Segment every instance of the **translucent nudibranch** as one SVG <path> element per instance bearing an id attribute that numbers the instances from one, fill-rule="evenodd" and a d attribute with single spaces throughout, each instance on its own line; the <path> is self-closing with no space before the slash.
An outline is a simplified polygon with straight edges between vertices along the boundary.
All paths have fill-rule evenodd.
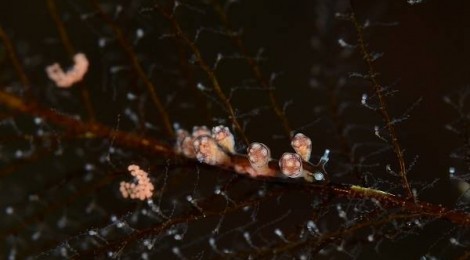
<path id="1" fill-rule="evenodd" d="M 289 153 L 287 152 L 282 155 L 280 160 L 279 161 L 279 166 L 282 173 L 287 176 L 291 178 L 294 178 L 301 177 L 303 173 L 302 160 L 301 156 L 295 153 Z"/>
<path id="2" fill-rule="evenodd" d="M 312 143 L 310 138 L 301 133 L 298 133 L 292 138 L 291 145 L 297 154 L 305 161 L 309 161 L 311 155 Z"/>
<path id="3" fill-rule="evenodd" d="M 269 167 L 269 162 L 271 159 L 271 155 L 270 150 L 265 144 L 255 142 L 250 144 L 247 150 L 248 154 L 248 159 L 253 170 L 253 172 L 248 174 L 254 176 L 275 176 L 275 171 Z"/>

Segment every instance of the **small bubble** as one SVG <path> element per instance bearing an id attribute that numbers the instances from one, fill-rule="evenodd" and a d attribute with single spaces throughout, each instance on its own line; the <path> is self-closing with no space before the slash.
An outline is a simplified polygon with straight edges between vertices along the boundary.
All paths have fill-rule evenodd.
<path id="1" fill-rule="evenodd" d="M 145 259 L 143 260 L 149 259 L 148 253 L 146 252 L 145 252 L 141 254 L 141 259 Z"/>
<path id="2" fill-rule="evenodd" d="M 95 168 L 93 164 L 88 163 L 86 164 L 85 165 L 85 169 L 86 171 L 90 171 L 94 169 Z"/>
<path id="3" fill-rule="evenodd" d="M 201 91 L 206 91 L 207 89 L 202 83 L 198 83 L 197 85 L 197 89 L 199 89 Z"/>
<path id="4" fill-rule="evenodd" d="M 456 171 L 455 167 L 449 167 L 449 170 L 448 171 L 450 176 L 453 177 L 454 177 Z"/>
<path id="5" fill-rule="evenodd" d="M 116 12 L 117 14 L 121 12 L 123 10 L 123 6 L 121 5 L 117 5 L 116 8 Z"/>
<path id="6" fill-rule="evenodd" d="M 411 5 L 419 4 L 422 3 L 422 0 L 407 0 L 407 3 Z"/>
<path id="7" fill-rule="evenodd" d="M 22 158 L 23 156 L 23 152 L 21 150 L 17 150 L 15 153 L 15 157 L 18 158 Z"/>
<path id="8" fill-rule="evenodd" d="M 177 255 L 180 255 L 181 253 L 179 248 L 177 247 L 173 247 L 172 250 L 173 253 Z"/>
<path id="9" fill-rule="evenodd" d="M 366 105 L 367 103 L 368 95 L 367 94 L 363 94 L 361 98 L 361 103 L 362 105 Z"/>
<path id="10" fill-rule="evenodd" d="M 318 227 L 317 226 L 314 222 L 314 221 L 311 220 L 307 222 L 307 229 L 312 233 L 319 233 Z"/>
<path id="11" fill-rule="evenodd" d="M 153 244 L 151 240 L 149 239 L 145 239 L 143 243 L 145 247 L 149 250 L 151 250 L 153 248 Z"/>
<path id="12" fill-rule="evenodd" d="M 12 260 L 16 259 L 16 252 L 17 254 L 16 248 L 12 248 L 9 253 L 8 256 L 8 260 Z"/>
<path id="13" fill-rule="evenodd" d="M 28 196 L 29 201 L 38 201 L 39 200 L 39 196 L 35 194 L 32 194 Z"/>
<path id="14" fill-rule="evenodd" d="M 281 238 L 285 239 L 284 238 L 284 235 L 282 231 L 283 230 L 281 230 L 277 228 L 274 230 L 274 233 Z"/>
<path id="15" fill-rule="evenodd" d="M 34 119 L 34 123 L 38 125 L 42 123 L 43 122 L 42 118 L 38 117 L 35 117 Z"/>
<path id="16" fill-rule="evenodd" d="M 212 245 L 210 246 L 214 248 L 216 243 L 215 244 L 215 239 L 214 238 L 210 238 L 209 240 L 209 244 Z"/>
<path id="17" fill-rule="evenodd" d="M 100 38 L 98 41 L 98 46 L 102 48 L 104 48 L 106 45 L 106 39 L 104 38 Z"/>
<path id="18" fill-rule="evenodd" d="M 12 215 L 14 212 L 14 211 L 13 207 L 8 207 L 5 209 L 5 213 L 8 215 Z"/>
<path id="19" fill-rule="evenodd" d="M 60 255 L 63 257 L 67 257 L 68 256 L 67 249 L 65 247 L 61 247 L 60 250 Z"/>
<path id="20" fill-rule="evenodd" d="M 452 237 L 452 238 L 449 239 L 450 244 L 455 245 L 459 245 L 459 242 L 456 240 L 458 239 L 456 239 Z"/>
<path id="21" fill-rule="evenodd" d="M 339 40 L 338 38 L 338 43 L 341 47 L 345 48 L 347 47 L 351 47 L 351 45 L 347 43 L 344 39 L 340 38 Z"/>
<path id="22" fill-rule="evenodd" d="M 140 28 L 136 30 L 136 37 L 138 38 L 142 38 L 144 36 L 144 32 L 143 29 Z"/>
<path id="23" fill-rule="evenodd" d="M 34 233 L 33 234 L 31 237 L 32 240 L 38 240 L 40 238 L 41 234 L 41 233 L 42 232 L 38 231 Z"/>
<path id="24" fill-rule="evenodd" d="M 67 223 L 67 218 L 64 216 L 62 216 L 57 222 L 57 227 L 60 228 L 65 228 Z"/>
<path id="25" fill-rule="evenodd" d="M 319 172 L 317 172 L 313 174 L 314 179 L 317 181 L 321 181 L 325 179 L 323 174 Z"/>
<path id="26" fill-rule="evenodd" d="M 133 100 L 137 99 L 137 96 L 134 94 L 130 92 L 126 94 L 126 96 L 128 100 Z"/>

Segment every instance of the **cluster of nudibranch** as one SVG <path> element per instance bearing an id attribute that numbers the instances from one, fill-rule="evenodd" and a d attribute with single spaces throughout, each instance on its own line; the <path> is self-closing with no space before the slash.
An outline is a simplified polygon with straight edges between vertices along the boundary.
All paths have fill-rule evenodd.
<path id="1" fill-rule="evenodd" d="M 176 129 L 177 137 L 175 148 L 175 152 L 188 158 L 195 159 L 202 163 L 224 167 L 231 168 L 238 173 L 243 174 L 247 174 L 253 177 L 261 176 L 274 177 L 286 176 L 292 178 L 297 178 L 302 177 L 309 182 L 318 181 L 324 181 L 328 178 L 324 167 L 328 160 L 329 150 L 325 150 L 324 154 L 317 165 L 309 163 L 312 147 L 312 142 L 310 138 L 301 133 L 297 133 L 291 140 L 291 145 L 296 153 L 285 152 L 278 161 L 272 159 L 270 149 L 264 144 L 256 142 L 252 143 L 248 146 L 246 155 L 237 153 L 235 149 L 235 139 L 227 126 L 215 126 L 211 130 L 205 126 L 194 126 L 191 134 L 185 129 Z"/>

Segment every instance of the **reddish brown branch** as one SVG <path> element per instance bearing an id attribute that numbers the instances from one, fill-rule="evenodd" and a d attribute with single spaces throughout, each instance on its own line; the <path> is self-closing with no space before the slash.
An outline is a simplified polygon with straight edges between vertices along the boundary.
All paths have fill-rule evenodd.
<path id="1" fill-rule="evenodd" d="M 68 132 L 72 134 L 74 133 L 80 136 L 84 136 L 88 138 L 113 138 L 117 144 L 136 149 L 140 149 L 163 155 L 174 155 L 171 146 L 157 140 L 140 136 L 122 131 L 116 130 L 95 122 L 90 122 L 86 123 L 76 119 L 58 113 L 53 110 L 42 107 L 36 103 L 32 102 L 25 103 L 20 98 L 2 91 L 0 91 L 0 104 L 17 111 L 31 115 L 43 118 L 49 122 L 65 128 Z"/>
<path id="2" fill-rule="evenodd" d="M 26 103 L 16 96 L 0 90 L 0 103 L 9 108 L 18 111 L 35 116 L 41 117 L 49 122 L 65 128 L 66 130 L 81 136 L 85 136 L 89 138 L 112 138 L 115 143 L 132 149 L 144 150 L 152 153 L 156 155 L 169 156 L 176 156 L 171 146 L 157 140 L 122 131 L 112 129 L 101 124 L 92 122 L 88 123 L 83 122 L 58 113 L 52 110 L 44 108 L 35 103 L 31 102 Z M 350 199 L 371 200 L 375 200 L 381 203 L 385 208 L 398 208 L 411 213 L 419 213 L 430 217 L 446 219 L 458 225 L 465 226 L 470 226 L 470 214 L 461 211 L 449 209 L 445 207 L 425 202 L 413 201 L 378 190 L 374 189 L 351 185 L 333 184 L 335 183 L 323 184 L 313 184 L 306 182 L 297 182 L 295 181 L 289 184 L 296 189 L 303 189 L 308 191 L 341 196 Z M 232 155 L 232 161 L 236 161 L 237 164 L 244 163 L 249 164 L 246 155 Z M 280 183 L 289 181 L 284 179 L 276 178 L 259 178 L 263 181 Z M 279 170 L 277 161 L 274 160 L 268 165 L 274 169 Z M 310 170 L 316 166 L 305 164 L 305 169 Z"/>
<path id="3" fill-rule="evenodd" d="M 377 110 L 383 119 L 386 127 L 389 133 L 390 141 L 397 159 L 399 166 L 399 175 L 402 181 L 402 186 L 408 199 L 414 199 L 414 196 L 407 178 L 407 170 L 402 148 L 399 141 L 397 131 L 392 121 L 392 119 L 388 111 L 387 102 L 383 94 L 383 88 L 377 77 L 377 74 L 373 65 L 373 59 L 367 47 L 367 44 L 364 38 L 363 27 L 359 23 L 354 13 L 351 13 L 350 19 L 354 26 L 357 34 L 358 44 L 363 58 L 367 65 L 368 71 L 368 77 L 372 85 L 373 90 L 379 101 L 379 108 Z"/>

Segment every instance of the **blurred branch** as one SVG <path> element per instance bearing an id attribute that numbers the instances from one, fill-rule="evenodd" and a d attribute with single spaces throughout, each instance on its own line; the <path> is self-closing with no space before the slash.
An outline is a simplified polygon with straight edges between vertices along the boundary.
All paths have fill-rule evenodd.
<path id="1" fill-rule="evenodd" d="M 5 47 L 6 51 L 19 78 L 22 85 L 23 90 L 29 95 L 31 86 L 30 82 L 16 54 L 16 51 L 12 44 L 12 43 L 6 32 L 4 30 L 2 26 L 0 24 L 0 37 L 2 40 Z"/>

